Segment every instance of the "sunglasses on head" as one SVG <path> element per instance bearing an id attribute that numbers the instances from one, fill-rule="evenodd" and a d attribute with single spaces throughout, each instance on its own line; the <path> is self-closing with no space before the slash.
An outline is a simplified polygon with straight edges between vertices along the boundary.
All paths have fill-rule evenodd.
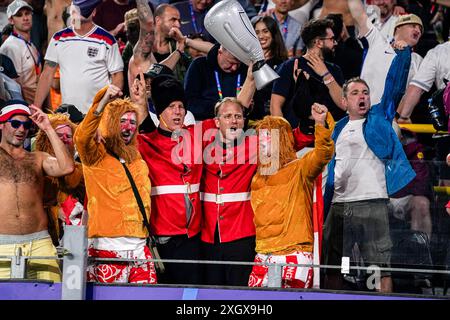
<path id="1" fill-rule="evenodd" d="M 25 129 L 27 130 L 31 128 L 32 122 L 30 121 L 23 121 L 12 119 L 10 119 L 6 121 L 9 122 L 14 129 L 19 129 L 22 124 L 24 128 Z"/>

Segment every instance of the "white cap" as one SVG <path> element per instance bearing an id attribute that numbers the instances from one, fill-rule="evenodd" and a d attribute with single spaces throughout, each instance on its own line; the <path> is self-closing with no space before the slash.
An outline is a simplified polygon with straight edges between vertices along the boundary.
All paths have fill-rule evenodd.
<path id="1" fill-rule="evenodd" d="M 28 8 L 33 11 L 33 9 L 31 5 L 30 5 L 26 2 L 22 0 L 15 0 L 10 4 L 8 5 L 7 10 L 7 17 L 10 18 L 16 14 L 21 9 L 25 7 Z"/>

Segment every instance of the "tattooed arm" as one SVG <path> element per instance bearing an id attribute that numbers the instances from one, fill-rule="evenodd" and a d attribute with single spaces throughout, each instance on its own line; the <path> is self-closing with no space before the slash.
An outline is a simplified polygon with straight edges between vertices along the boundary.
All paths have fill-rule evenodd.
<path id="1" fill-rule="evenodd" d="M 153 57 L 152 50 L 155 36 L 154 25 L 154 17 L 147 0 L 136 0 L 140 29 L 139 38 L 133 50 L 133 55 L 129 62 L 128 75 L 128 84 L 131 89 L 135 78 L 139 74 L 139 70 L 146 71 L 150 66 L 152 64 L 156 62 L 155 58 Z"/>
<path id="2" fill-rule="evenodd" d="M 140 33 L 138 41 L 134 49 L 133 54 L 135 55 L 135 59 L 148 59 L 152 51 L 155 36 L 154 25 L 154 19 L 153 14 L 148 4 L 147 0 L 136 0 L 138 15 L 140 26 Z"/>
<path id="3" fill-rule="evenodd" d="M 52 61 L 46 60 L 42 73 L 39 78 L 36 94 L 35 93 L 34 105 L 42 110 L 42 106 L 49 92 L 52 81 L 58 64 Z"/>

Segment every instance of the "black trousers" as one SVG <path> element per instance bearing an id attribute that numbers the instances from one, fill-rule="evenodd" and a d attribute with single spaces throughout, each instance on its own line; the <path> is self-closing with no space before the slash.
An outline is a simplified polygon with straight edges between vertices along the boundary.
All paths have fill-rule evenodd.
<path id="1" fill-rule="evenodd" d="M 240 261 L 253 262 L 255 257 L 255 236 L 244 238 L 229 242 L 221 243 L 219 241 L 218 233 L 216 228 L 215 237 L 215 243 L 212 244 L 201 241 L 202 258 L 205 260 L 226 261 Z M 211 285 L 248 286 L 249 275 L 250 275 L 252 269 L 252 265 L 229 265 L 207 264 L 203 264 L 204 272 L 204 284 Z"/>
<path id="2" fill-rule="evenodd" d="M 190 238 L 184 235 L 173 236 L 166 244 L 157 244 L 158 251 L 160 255 L 161 259 L 196 260 L 200 260 L 200 234 Z M 200 284 L 201 282 L 200 275 L 201 277 L 201 265 L 197 263 L 174 263 L 164 262 L 165 270 L 163 274 L 158 273 L 158 284 Z"/>

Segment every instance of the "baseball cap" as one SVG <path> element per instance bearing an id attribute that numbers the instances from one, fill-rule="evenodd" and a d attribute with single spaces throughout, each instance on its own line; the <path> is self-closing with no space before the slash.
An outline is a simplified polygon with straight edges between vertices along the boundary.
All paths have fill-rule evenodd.
<path id="1" fill-rule="evenodd" d="M 173 76 L 174 75 L 172 70 L 168 67 L 162 64 L 156 63 L 152 65 L 146 73 L 144 73 L 144 78 L 150 78 L 152 79 L 160 75 L 169 75 Z"/>
<path id="2" fill-rule="evenodd" d="M 21 9 L 25 7 L 33 11 L 33 9 L 31 5 L 30 5 L 26 2 L 22 0 L 15 0 L 10 4 L 8 5 L 7 10 L 7 17 L 10 18 L 16 14 Z"/>
<path id="3" fill-rule="evenodd" d="M 26 102 L 21 100 L 9 100 L 1 110 L 0 113 L 0 123 L 4 123 L 5 122 L 13 116 L 16 115 L 21 115 L 30 116 L 31 112 Z"/>
<path id="4" fill-rule="evenodd" d="M 402 25 L 409 24 L 419 24 L 423 33 L 423 24 L 421 18 L 414 14 L 407 14 L 405 15 L 400 15 L 397 20 L 394 30 L 398 27 Z"/>

